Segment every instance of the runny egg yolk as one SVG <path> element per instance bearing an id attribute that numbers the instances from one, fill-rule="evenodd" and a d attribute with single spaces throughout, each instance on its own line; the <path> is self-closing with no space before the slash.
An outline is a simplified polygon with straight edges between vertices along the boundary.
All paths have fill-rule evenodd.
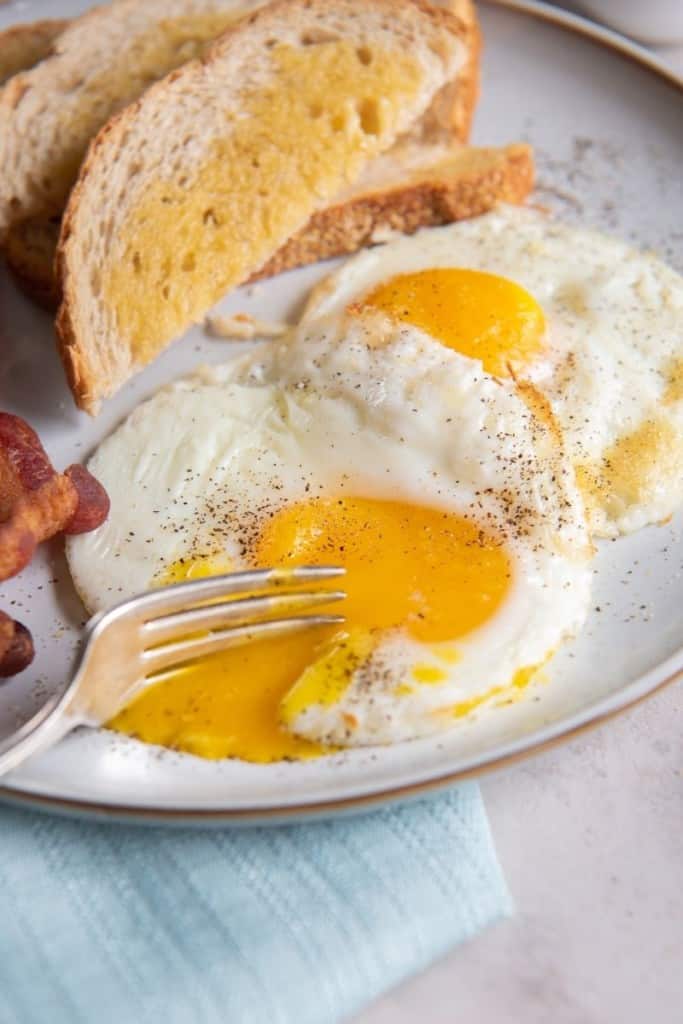
<path id="1" fill-rule="evenodd" d="M 497 376 L 508 376 L 533 362 L 543 350 L 546 325 L 542 308 L 525 289 L 511 280 L 490 273 L 464 268 L 434 268 L 398 275 L 377 286 L 360 302 L 360 307 L 377 307 L 393 319 L 425 331 L 445 345 L 468 357 L 481 360 L 485 371 Z"/>
<path id="2" fill-rule="evenodd" d="M 483 624 L 495 613 L 510 588 L 512 569 L 509 555 L 496 537 L 457 514 L 407 503 L 355 497 L 315 499 L 283 507 L 267 520 L 256 541 L 251 560 L 255 566 L 342 565 L 347 571 L 342 584 L 348 596 L 343 604 L 329 607 L 344 612 L 344 626 L 330 626 L 289 637 L 259 641 L 203 659 L 170 673 L 120 714 L 111 726 L 140 739 L 212 758 L 237 757 L 256 762 L 311 757 L 325 752 L 319 745 L 297 738 L 282 724 L 310 702 L 331 703 L 343 694 L 356 666 L 369 655 L 384 630 L 401 629 L 417 641 L 432 645 L 452 641 Z M 189 561 L 171 568 L 167 581 L 204 575 L 210 563 Z M 213 571 L 225 571 L 224 563 Z"/>

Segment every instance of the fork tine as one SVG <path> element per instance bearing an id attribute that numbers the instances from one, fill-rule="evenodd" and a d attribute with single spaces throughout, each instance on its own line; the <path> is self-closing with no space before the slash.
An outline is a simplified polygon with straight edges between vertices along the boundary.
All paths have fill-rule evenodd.
<path id="1" fill-rule="evenodd" d="M 342 576 L 346 569 L 329 566 L 303 566 L 290 569 L 267 569 L 232 573 L 179 583 L 148 592 L 137 599 L 137 616 L 144 620 L 185 610 L 191 605 L 230 595 L 261 590 L 282 588 L 301 583 L 313 583 Z"/>
<path id="2" fill-rule="evenodd" d="M 342 600 L 347 596 L 341 591 L 317 591 L 290 592 L 269 596 L 240 599 L 202 606 L 151 620 L 142 625 L 142 643 L 148 647 L 204 630 L 215 630 L 223 627 L 252 624 L 264 616 L 270 614 L 283 618 L 295 611 L 303 611 Z"/>
<path id="3" fill-rule="evenodd" d="M 169 644 L 143 652 L 141 658 L 144 675 L 148 676 L 174 666 L 178 666 L 188 661 L 255 640 L 291 634 L 317 627 L 344 623 L 344 618 L 340 616 L 320 615 L 318 616 L 305 616 L 261 622 L 253 625 L 240 626 L 215 632 L 205 636 Z"/>

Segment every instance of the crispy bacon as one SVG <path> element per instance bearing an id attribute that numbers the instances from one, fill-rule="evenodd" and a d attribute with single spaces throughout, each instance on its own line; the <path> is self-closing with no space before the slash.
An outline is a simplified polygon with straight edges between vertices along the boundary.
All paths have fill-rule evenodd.
<path id="1" fill-rule="evenodd" d="M 0 611 L 0 677 L 9 677 L 23 670 L 32 661 L 34 654 L 33 642 L 29 631 L 21 624 Z"/>
<path id="2" fill-rule="evenodd" d="M 0 411 L 0 460 L 5 464 L 4 471 L 0 479 L 6 479 L 10 489 L 9 497 L 11 501 L 23 494 L 37 489 L 55 475 L 55 471 L 35 431 L 22 418 Z M 6 518 L 13 508 L 0 498 L 0 518 Z"/>
<path id="3" fill-rule="evenodd" d="M 0 581 L 14 576 L 29 563 L 38 544 L 60 532 L 73 534 L 93 530 L 105 520 L 109 510 L 109 500 L 103 488 L 83 466 L 73 465 L 62 475 L 55 471 L 35 431 L 23 419 L 0 411 Z M 0 676 L 10 675 L 24 668 L 33 657 L 33 647 L 29 631 L 0 612 Z"/>
<path id="4" fill-rule="evenodd" d="M 77 502 L 75 511 L 64 527 L 64 532 L 72 535 L 91 531 L 103 523 L 108 516 L 110 505 L 109 498 L 104 488 L 89 472 L 85 467 L 75 464 L 67 469 L 65 475 L 71 482 L 76 492 Z"/>
<path id="5" fill-rule="evenodd" d="M 27 491 L 16 501 L 8 519 L 0 525 L 0 579 L 7 579 L 17 574 L 29 563 L 38 544 L 64 529 L 65 524 L 76 514 L 78 495 L 72 483 L 65 475 L 55 474 L 34 490 Z"/>

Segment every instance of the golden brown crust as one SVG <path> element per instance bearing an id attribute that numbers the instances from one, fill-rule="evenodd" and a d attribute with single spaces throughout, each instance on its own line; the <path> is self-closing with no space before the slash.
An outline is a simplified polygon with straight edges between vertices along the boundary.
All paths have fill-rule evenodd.
<path id="1" fill-rule="evenodd" d="M 529 145 L 517 144 L 500 151 L 466 149 L 449 164 L 440 164 L 431 174 L 413 175 L 413 180 L 390 189 L 363 194 L 343 204 L 326 208 L 313 216 L 306 227 L 281 248 L 251 280 L 257 280 L 317 261 L 351 253 L 373 242 L 373 236 L 384 230 L 410 234 L 422 227 L 435 226 L 480 215 L 501 202 L 522 203 L 532 189 L 534 180 L 533 154 Z"/>
<path id="2" fill-rule="evenodd" d="M 90 369 L 83 351 L 79 346 L 67 303 L 62 302 L 59 308 L 55 322 L 57 346 L 65 372 L 68 384 L 78 408 L 95 416 L 99 408 L 99 402 L 93 400 L 88 391 L 87 382 L 91 377 Z M 63 294 L 68 293 L 68 282 L 62 286 L 67 290 Z"/>
<path id="3" fill-rule="evenodd" d="M 44 19 L 39 21 L 13 26 L 0 33 L 0 85 L 15 74 L 31 67 L 51 53 L 54 40 L 68 26 L 68 19 Z"/>
<path id="4" fill-rule="evenodd" d="M 90 145 L 63 216 L 54 261 L 55 285 L 60 303 L 55 322 L 55 330 L 57 347 L 76 406 L 92 415 L 97 415 L 101 402 L 90 395 L 88 384 L 94 376 L 85 351 L 78 341 L 77 324 L 72 317 L 75 284 L 72 278 L 72 269 L 66 256 L 66 245 L 73 229 L 73 221 L 83 183 L 101 147 L 120 123 L 134 114 L 140 104 L 139 100 L 112 117 L 98 133 Z M 175 77 L 178 72 L 172 72 L 168 79 Z"/>

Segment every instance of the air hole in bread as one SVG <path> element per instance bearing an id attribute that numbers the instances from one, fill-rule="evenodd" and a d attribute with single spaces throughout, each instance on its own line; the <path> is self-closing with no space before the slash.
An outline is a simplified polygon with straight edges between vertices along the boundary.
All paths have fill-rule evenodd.
<path id="1" fill-rule="evenodd" d="M 378 104 L 376 99 L 372 98 L 366 98 L 359 104 L 357 108 L 360 119 L 362 131 L 367 135 L 378 135 L 381 131 L 381 118 Z"/>
<path id="2" fill-rule="evenodd" d="M 209 208 L 203 211 L 202 218 L 204 225 L 208 225 L 217 226 L 219 222 L 218 221 L 215 214 L 213 208 Z"/>
<path id="3" fill-rule="evenodd" d="M 140 253 L 136 251 L 133 256 L 133 266 L 135 273 L 139 274 L 141 270 L 141 260 Z"/>
<path id="4" fill-rule="evenodd" d="M 300 37 L 300 42 L 302 46 L 309 46 L 334 41 L 339 38 L 336 33 L 320 28 L 303 33 Z"/>
<path id="5" fill-rule="evenodd" d="M 344 112 L 335 114 L 332 118 L 331 123 L 333 131 L 340 133 L 345 131 L 347 127 L 347 116 Z"/>
<path id="6" fill-rule="evenodd" d="M 366 66 L 372 62 L 373 56 L 372 52 L 369 48 L 365 46 L 360 46 L 356 51 L 357 56 L 360 63 Z"/>
<path id="7" fill-rule="evenodd" d="M 195 270 L 196 264 L 195 256 L 193 252 L 190 252 L 185 254 L 181 263 L 181 269 L 185 272 L 191 272 Z"/>
<path id="8" fill-rule="evenodd" d="M 323 106 L 319 103 L 312 103 L 309 108 L 309 113 L 312 118 L 315 119 L 319 118 L 323 112 Z"/>
<path id="9" fill-rule="evenodd" d="M 170 289 L 169 285 L 164 285 L 161 290 L 164 299 L 168 299 L 170 294 Z"/>

